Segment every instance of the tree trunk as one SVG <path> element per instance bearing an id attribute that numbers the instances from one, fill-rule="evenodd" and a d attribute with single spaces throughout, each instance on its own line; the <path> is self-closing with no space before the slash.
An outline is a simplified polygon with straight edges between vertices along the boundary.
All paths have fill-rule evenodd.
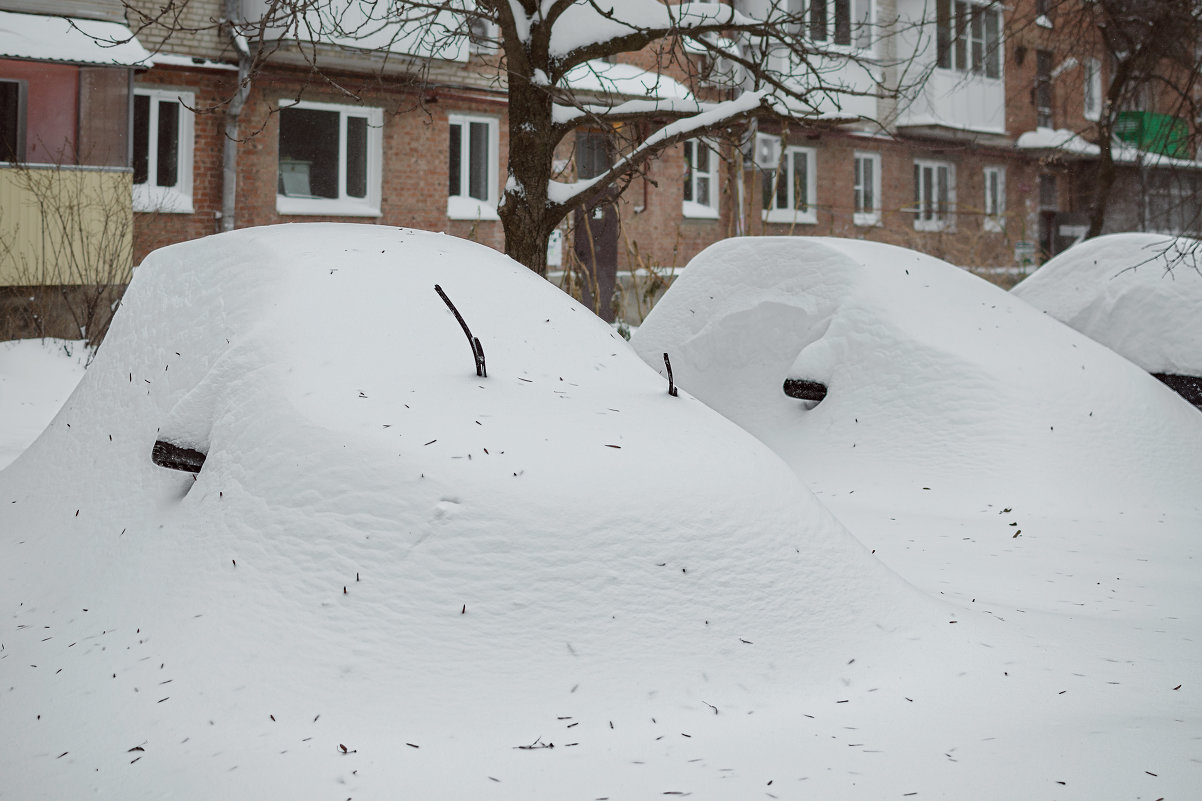
<path id="1" fill-rule="evenodd" d="M 548 191 L 554 154 L 552 103 L 546 87 L 533 85 L 528 76 L 510 74 L 509 81 L 509 116 L 508 179 L 503 201 L 499 213 L 504 229 L 506 254 L 541 275 L 547 272 L 547 246 L 550 235 L 563 215 L 561 207 L 549 201 Z"/>
<path id="2" fill-rule="evenodd" d="M 1089 225 L 1086 238 L 1093 238 L 1101 234 L 1105 221 L 1110 195 L 1116 176 L 1116 170 L 1112 150 L 1109 130 L 1104 130 L 1100 143 L 1100 150 L 1097 171 L 1094 177 L 1093 197 L 1090 204 L 1089 217 Z"/>

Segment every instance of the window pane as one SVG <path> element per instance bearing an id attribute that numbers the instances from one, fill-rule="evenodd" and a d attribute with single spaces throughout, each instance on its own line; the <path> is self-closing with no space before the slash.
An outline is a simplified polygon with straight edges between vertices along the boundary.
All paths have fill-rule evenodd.
<path id="1" fill-rule="evenodd" d="M 462 186 L 462 126 L 457 124 L 451 124 L 449 128 L 449 196 L 459 196 L 463 195 Z"/>
<path id="2" fill-rule="evenodd" d="M 967 56 L 967 27 L 968 7 L 966 2 L 955 2 L 955 30 L 954 41 L 955 61 L 953 68 L 960 70 L 966 70 L 968 61 Z"/>
<path id="3" fill-rule="evenodd" d="M 933 170 L 929 167 L 924 167 L 922 171 L 923 175 L 923 220 L 931 220 L 933 217 Z"/>
<path id="4" fill-rule="evenodd" d="M 827 40 L 827 35 L 828 19 L 826 4 L 827 0 L 812 0 L 810 7 L 810 33 L 812 40 L 819 42 L 823 42 Z"/>
<path id="5" fill-rule="evenodd" d="M 941 68 L 952 68 L 951 54 L 952 40 L 951 0 L 936 0 L 936 28 L 937 66 Z"/>
<path id="6" fill-rule="evenodd" d="M 161 187 L 174 187 L 178 182 L 179 129 L 180 105 L 173 101 L 159 101 L 158 108 L 156 186 Z"/>
<path id="7" fill-rule="evenodd" d="M 864 160 L 857 157 L 853 161 L 854 166 L 853 189 L 853 207 L 856 212 L 864 211 L 863 184 L 863 176 L 862 167 Z"/>
<path id="8" fill-rule="evenodd" d="M 851 0 L 835 0 L 834 7 L 835 12 L 834 39 L 836 44 L 847 45 L 851 43 L 851 19 L 850 6 Z"/>
<path id="9" fill-rule="evenodd" d="M 807 153 L 797 152 L 793 154 L 793 192 L 794 208 L 803 211 L 808 211 L 808 164 Z"/>
<path id="10" fill-rule="evenodd" d="M 489 124 L 481 122 L 471 122 L 469 134 L 470 138 L 469 147 L 469 180 L 468 195 L 476 199 L 486 201 L 490 200 L 489 195 L 489 173 L 491 169 L 489 162 Z"/>
<path id="11" fill-rule="evenodd" d="M 986 49 L 985 60 L 985 75 L 990 78 L 1000 78 L 1000 48 L 999 31 L 1000 13 L 988 10 L 985 14 L 985 45 Z"/>
<path id="12" fill-rule="evenodd" d="M 136 184 L 146 184 L 149 176 L 149 154 L 150 98 L 144 95 L 136 95 L 134 99 L 133 161 L 134 177 L 132 181 Z"/>
<path id="13" fill-rule="evenodd" d="M 699 174 L 697 178 L 697 202 L 705 206 L 711 206 L 710 187 L 710 177 L 705 174 Z"/>
<path id="14" fill-rule="evenodd" d="M 692 186 L 693 180 L 693 160 L 694 142 L 687 140 L 684 144 L 685 172 L 684 176 L 683 197 L 683 201 L 693 201 L 693 196 Z"/>
<path id="15" fill-rule="evenodd" d="M 985 55 L 984 50 L 984 11 L 979 7 L 972 7 L 970 21 L 972 71 L 978 73 L 983 72 Z"/>
<path id="16" fill-rule="evenodd" d="M 340 114 L 334 111 L 288 108 L 280 111 L 280 159 L 281 182 L 286 195 L 337 198 L 339 185 L 339 154 Z"/>
<path id="17" fill-rule="evenodd" d="M 347 132 L 346 155 L 346 192 L 349 197 L 360 198 L 366 198 L 367 190 L 367 118 L 348 116 L 346 120 Z"/>
<path id="18" fill-rule="evenodd" d="M 787 159 L 782 162 L 781 168 L 778 170 L 776 180 L 776 195 L 775 208 L 782 209 L 790 209 L 789 197 L 790 177 L 789 162 Z"/>
<path id="19" fill-rule="evenodd" d="M 875 208 L 875 163 L 873 159 L 864 159 L 862 170 L 863 196 L 863 206 L 862 210 L 865 212 L 873 212 Z"/>
<path id="20" fill-rule="evenodd" d="M 937 168 L 938 185 L 937 192 L 937 198 L 938 210 L 937 217 L 941 220 L 946 217 L 948 211 L 949 191 L 949 177 L 947 168 L 942 166 Z"/>
<path id="21" fill-rule="evenodd" d="M 853 42 L 856 47 L 863 49 L 871 48 L 872 41 L 871 18 L 871 0 L 852 0 L 852 30 Z"/>

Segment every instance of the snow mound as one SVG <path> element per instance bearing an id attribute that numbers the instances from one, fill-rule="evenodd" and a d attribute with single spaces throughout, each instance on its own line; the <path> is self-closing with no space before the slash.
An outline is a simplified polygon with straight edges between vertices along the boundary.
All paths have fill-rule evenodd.
<path id="1" fill-rule="evenodd" d="M 180 798 L 382 797 L 405 786 L 423 798 L 560 798 L 585 775 L 649 793 L 665 774 L 641 779 L 635 761 L 657 759 L 685 772 L 685 757 L 656 745 L 657 724 L 688 729 L 738 721 L 743 743 L 754 713 L 833 676 L 854 642 L 864 663 L 883 632 L 935 626 L 935 607 L 870 558 L 768 449 L 691 397 L 675 397 L 610 328 L 542 279 L 488 248 L 438 235 L 378 226 L 315 224 L 244 230 L 160 249 L 140 266 L 104 344 L 81 383 L 44 435 L 0 476 L 0 688 L 0 771 L 16 798 L 77 798 L 97 792 Z M 196 477 L 154 466 L 149 453 L 159 437 L 208 454 Z M 444 288 L 485 350 L 488 377 L 477 377 L 467 339 L 433 286 Z M 526 751 L 572 745 L 554 764 Z"/>
<path id="2" fill-rule="evenodd" d="M 1199 241 L 1156 234 L 1127 233 L 1101 236 L 1079 244 L 1053 258 L 1012 289 L 1011 293 L 1134 362 L 1148 372 L 1202 377 L 1202 278 L 1199 266 Z"/>
<path id="3" fill-rule="evenodd" d="M 939 494 L 945 509 L 979 509 L 981 503 L 1029 501 L 1043 510 L 1101 511 L 1132 503 L 1161 508 L 1197 507 L 1196 491 L 1202 472 L 1202 418 L 1166 387 L 1121 358 L 992 285 L 937 259 L 889 245 L 826 237 L 728 239 L 696 256 L 631 339 L 634 349 L 651 365 L 662 369 L 662 353 L 670 353 L 677 383 L 773 447 L 816 491 L 883 490 L 882 503 L 898 503 L 898 488 L 910 495 Z M 784 395 L 782 385 L 789 378 L 825 383 L 829 395 L 816 406 Z"/>
<path id="4" fill-rule="evenodd" d="M 85 342 L 55 339 L 28 339 L 0 342 L 0 420 L 4 421 L 0 431 L 0 470 L 8 465 L 36 439 L 78 383 L 84 372 L 88 351 Z"/>

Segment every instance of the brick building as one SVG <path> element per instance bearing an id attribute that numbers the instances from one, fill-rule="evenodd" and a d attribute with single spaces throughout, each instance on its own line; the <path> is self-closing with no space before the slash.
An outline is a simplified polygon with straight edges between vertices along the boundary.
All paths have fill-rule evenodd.
<path id="1" fill-rule="evenodd" d="M 838 124 L 759 119 L 736 139 L 691 140 L 667 152 L 632 183 L 612 209 L 619 268 L 683 266 L 699 250 L 721 238 L 736 235 L 837 235 L 893 242 L 972 268 L 1010 269 L 1068 245 L 1079 226 L 1083 191 L 1091 170 L 1089 149 L 1062 147 L 1071 135 L 1085 144 L 1108 65 L 1073 54 L 1040 0 L 1017 0 L 1007 5 L 978 0 L 776 0 L 807 15 L 807 35 L 864 58 L 841 77 L 866 92 L 842 100 Z M 486 28 L 438 47 L 408 41 L 402 49 L 420 58 L 387 57 L 355 40 L 298 42 L 268 28 L 248 42 L 220 23 L 227 14 L 253 19 L 267 6 L 263 0 L 198 0 L 172 7 L 170 28 L 162 26 L 162 4 L 149 0 L 89 0 L 67 4 L 75 14 L 120 21 L 153 56 L 129 66 L 127 159 L 122 165 L 133 177 L 133 263 L 158 246 L 235 227 L 316 220 L 358 221 L 445 231 L 501 248 L 504 240 L 497 212 L 508 144 L 507 104 Z M 564 176 L 586 176 L 594 154 L 583 131 L 556 166 Z M 636 54 L 597 71 L 615 70 L 611 90 L 654 67 L 654 61 Z M 571 227 L 593 217 L 577 215 L 564 223 L 564 247 L 555 248 L 550 264 L 568 267 L 583 237 Z M 902 83 L 901 71 L 926 78 L 901 100 L 871 96 L 873 81 Z M 32 56 L 17 53 L 0 62 L 0 89 L 19 84 Z M 0 0 L 0 8 L 25 16 L 48 11 L 30 0 Z M 13 127 L 25 123 L 19 93 L 7 113 Z M 734 0 L 751 13 L 768 8 L 770 0 Z M 1140 227 L 1126 212 L 1115 215 L 1123 229 Z"/>

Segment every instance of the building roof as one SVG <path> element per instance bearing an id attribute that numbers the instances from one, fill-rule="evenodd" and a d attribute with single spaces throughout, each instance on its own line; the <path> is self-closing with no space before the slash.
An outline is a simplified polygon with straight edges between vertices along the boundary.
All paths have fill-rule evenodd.
<path id="1" fill-rule="evenodd" d="M 28 60 L 111 66 L 149 66 L 150 55 L 125 25 L 111 22 L 0 11 L 0 57 Z"/>

